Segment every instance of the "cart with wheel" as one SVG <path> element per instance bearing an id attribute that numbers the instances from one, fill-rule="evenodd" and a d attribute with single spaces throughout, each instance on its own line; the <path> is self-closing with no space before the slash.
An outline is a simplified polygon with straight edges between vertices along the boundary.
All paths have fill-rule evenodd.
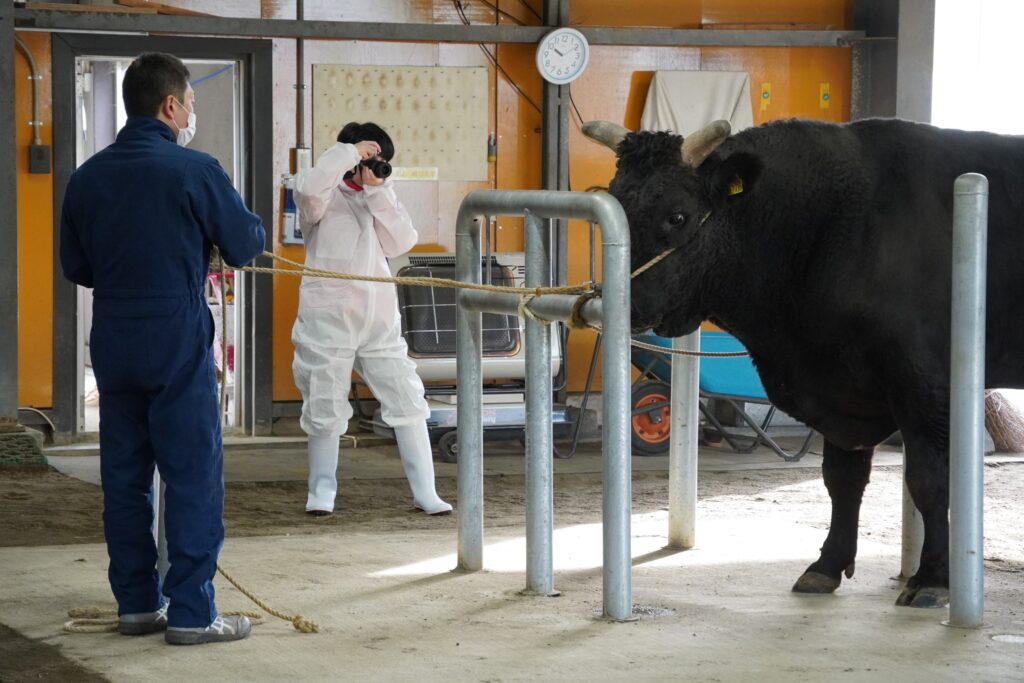
<path id="1" fill-rule="evenodd" d="M 712 357 L 701 357 L 699 373 L 700 398 L 724 401 L 731 405 L 750 431 L 742 432 L 724 425 L 702 401 L 698 405 L 705 422 L 705 433 L 718 437 L 736 452 L 747 453 L 762 445 L 768 447 L 784 460 L 793 461 L 800 460 L 810 447 L 815 431 L 808 429 L 799 448 L 791 452 L 786 450 L 767 432 L 777 411 L 770 402 L 749 356 L 731 357 Z M 633 347 L 630 360 L 641 373 L 632 388 L 632 444 L 634 455 L 658 455 L 668 451 L 670 435 L 671 380 L 671 339 L 649 333 L 635 337 L 639 341 L 665 348 L 662 352 Z M 701 331 L 701 350 L 709 352 L 740 352 L 745 350 L 741 342 L 728 333 L 716 331 Z M 763 419 L 758 422 L 743 406 L 748 403 L 766 405 L 768 409 Z"/>

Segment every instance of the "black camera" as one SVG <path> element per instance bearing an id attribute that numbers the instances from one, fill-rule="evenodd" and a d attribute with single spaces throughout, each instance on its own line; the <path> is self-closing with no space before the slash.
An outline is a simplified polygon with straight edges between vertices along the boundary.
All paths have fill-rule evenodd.
<path id="1" fill-rule="evenodd" d="M 362 162 L 363 166 L 371 171 L 377 178 L 384 179 L 388 178 L 392 172 L 392 166 L 385 160 L 378 158 L 374 158 Z"/>

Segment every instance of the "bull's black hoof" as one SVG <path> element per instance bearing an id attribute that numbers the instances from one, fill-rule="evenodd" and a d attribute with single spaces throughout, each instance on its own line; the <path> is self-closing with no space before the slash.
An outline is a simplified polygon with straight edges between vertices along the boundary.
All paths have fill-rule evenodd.
<path id="1" fill-rule="evenodd" d="M 793 592 L 801 593 L 820 594 L 833 593 L 839 586 L 841 582 L 841 578 L 833 578 L 818 572 L 807 571 L 795 583 L 792 588 Z"/>
<path id="2" fill-rule="evenodd" d="M 947 588 L 937 587 L 925 587 L 913 588 L 907 587 L 901 592 L 896 601 L 896 606 L 903 606 L 926 609 L 935 608 L 942 608 L 947 606 L 949 602 L 949 593 Z"/>

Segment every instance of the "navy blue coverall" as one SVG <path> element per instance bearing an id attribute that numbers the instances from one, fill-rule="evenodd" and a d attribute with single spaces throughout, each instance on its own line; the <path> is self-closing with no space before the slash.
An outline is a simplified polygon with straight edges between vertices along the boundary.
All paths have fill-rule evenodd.
<path id="1" fill-rule="evenodd" d="M 175 627 L 206 627 L 217 617 L 212 580 L 223 539 L 223 454 L 212 346 L 215 327 L 203 293 L 212 245 L 217 245 L 226 263 L 238 267 L 254 259 L 265 248 L 265 232 L 259 217 L 247 210 L 219 163 L 210 155 L 178 146 L 172 129 L 154 117 L 130 117 L 113 144 L 87 160 L 69 179 L 63 206 L 59 251 L 65 278 L 94 290 L 91 354 L 100 397 L 101 474 L 104 497 L 103 523 L 110 561 L 108 575 L 121 614 L 154 612 L 162 603 L 161 593 L 170 599 L 168 624 Z M 155 566 L 157 553 L 153 536 L 152 483 L 154 462 L 166 484 L 165 523 L 170 567 L 161 588 Z"/>

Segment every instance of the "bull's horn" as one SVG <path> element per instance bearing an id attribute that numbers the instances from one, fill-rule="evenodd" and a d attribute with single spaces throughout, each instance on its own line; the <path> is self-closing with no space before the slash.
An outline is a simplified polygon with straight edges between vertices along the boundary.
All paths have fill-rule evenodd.
<path id="1" fill-rule="evenodd" d="M 723 120 L 716 120 L 703 128 L 686 137 L 682 145 L 682 157 L 684 162 L 696 168 L 700 166 L 703 162 L 729 135 L 731 131 L 730 123 Z"/>
<path id="2" fill-rule="evenodd" d="M 582 131 L 586 136 L 596 141 L 605 145 L 616 152 L 619 144 L 625 137 L 631 131 L 623 126 L 607 121 L 590 121 L 583 124 Z"/>

